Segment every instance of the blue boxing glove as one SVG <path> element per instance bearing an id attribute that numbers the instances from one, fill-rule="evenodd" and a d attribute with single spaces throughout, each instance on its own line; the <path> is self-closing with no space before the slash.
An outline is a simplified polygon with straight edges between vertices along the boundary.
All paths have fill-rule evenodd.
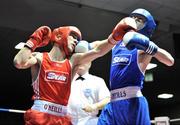
<path id="1" fill-rule="evenodd" d="M 90 50 L 91 50 L 91 46 L 90 45 L 87 41 L 84 40 L 80 40 L 82 41 L 79 41 L 75 48 L 75 52 L 78 53 L 84 53 Z"/>
<path id="2" fill-rule="evenodd" d="M 144 35 L 141 34 L 136 32 L 129 32 L 125 34 L 123 38 L 123 41 L 122 41 L 129 50 L 131 50 L 135 48 L 140 49 L 138 50 L 142 50 L 147 53 L 151 55 L 153 55 L 157 52 L 158 48 L 158 46 L 153 42 L 149 40 L 149 38 Z"/>

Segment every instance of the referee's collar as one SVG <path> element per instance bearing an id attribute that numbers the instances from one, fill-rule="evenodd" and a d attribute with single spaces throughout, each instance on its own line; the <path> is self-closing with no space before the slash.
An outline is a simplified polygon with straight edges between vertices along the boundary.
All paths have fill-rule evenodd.
<path id="1" fill-rule="evenodd" d="M 81 76 L 82 77 L 85 79 L 87 79 L 89 74 L 89 72 L 87 72 L 83 75 L 76 74 L 74 78 L 75 80 L 79 77 Z"/>
<path id="2" fill-rule="evenodd" d="M 83 75 L 80 76 L 82 77 L 86 79 L 88 77 L 89 73 L 90 72 L 87 72 Z M 77 75 L 79 76 L 81 75 Z"/>

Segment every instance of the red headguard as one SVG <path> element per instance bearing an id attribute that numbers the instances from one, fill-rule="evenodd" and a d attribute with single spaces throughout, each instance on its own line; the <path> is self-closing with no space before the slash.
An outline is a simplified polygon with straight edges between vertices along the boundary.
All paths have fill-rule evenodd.
<path id="1" fill-rule="evenodd" d="M 70 34 L 73 33 L 77 36 L 79 42 L 82 38 L 81 33 L 79 29 L 77 27 L 73 26 L 62 26 L 64 27 L 55 28 L 53 31 L 51 40 L 56 43 L 60 45 L 58 46 L 62 46 L 67 57 L 68 57 L 72 54 L 68 52 L 68 44 L 67 46 L 68 42 L 68 39 L 67 39 Z"/>

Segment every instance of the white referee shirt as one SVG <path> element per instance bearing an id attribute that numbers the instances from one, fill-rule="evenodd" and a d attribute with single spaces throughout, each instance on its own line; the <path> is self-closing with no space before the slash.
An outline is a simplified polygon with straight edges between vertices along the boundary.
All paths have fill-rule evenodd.
<path id="1" fill-rule="evenodd" d="M 97 124 L 98 116 L 97 118 L 98 111 L 95 111 L 90 113 L 83 110 L 81 109 L 87 104 L 93 104 L 98 102 L 102 100 L 107 97 L 110 97 L 110 93 L 107 87 L 105 81 L 101 78 L 87 73 L 82 76 L 82 77 L 86 79 L 82 80 L 75 80 L 80 76 L 76 75 L 75 76 L 72 82 L 71 88 L 71 92 L 69 100 L 68 109 L 68 114 L 72 117 L 72 121 L 73 125 L 95 125 Z"/>

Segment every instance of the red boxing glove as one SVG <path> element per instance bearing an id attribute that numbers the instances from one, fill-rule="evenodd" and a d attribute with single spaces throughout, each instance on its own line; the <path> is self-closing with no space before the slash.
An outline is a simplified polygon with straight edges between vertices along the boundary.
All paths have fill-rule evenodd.
<path id="1" fill-rule="evenodd" d="M 49 42 L 51 38 L 51 29 L 47 26 L 42 26 L 40 27 L 31 35 L 29 39 L 26 43 L 25 46 L 29 48 L 33 51 L 38 47 L 46 46 Z"/>
<path id="2" fill-rule="evenodd" d="M 108 37 L 108 42 L 114 45 L 117 44 L 118 41 L 122 40 L 124 35 L 128 32 L 131 31 L 135 31 L 137 30 L 137 26 L 135 20 L 133 18 L 129 17 L 126 17 L 122 19 L 116 26 L 113 30 L 112 34 Z"/>

